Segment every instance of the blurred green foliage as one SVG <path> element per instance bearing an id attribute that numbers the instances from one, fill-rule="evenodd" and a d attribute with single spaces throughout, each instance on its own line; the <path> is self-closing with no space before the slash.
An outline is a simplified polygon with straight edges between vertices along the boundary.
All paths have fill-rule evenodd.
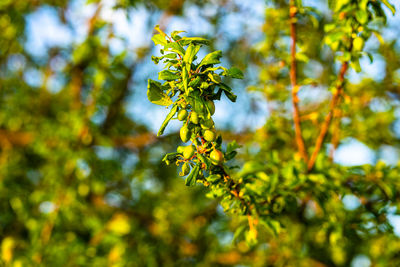
<path id="1" fill-rule="evenodd" d="M 264 25 L 260 28 L 244 27 L 234 30 L 229 27 L 229 19 L 251 16 L 241 1 L 143 1 L 135 0 L 99 1 L 47 1 L 1 0 L 0 8 L 0 265 L 5 266 L 351 266 L 363 259 L 372 266 L 399 266 L 400 239 L 395 233 L 391 219 L 399 215 L 400 166 L 379 161 L 382 150 L 389 147 L 397 153 L 399 144 L 398 109 L 400 74 L 400 49 L 398 41 L 390 36 L 399 36 L 399 29 L 384 23 L 399 16 L 388 1 L 320 1 L 291 2 L 296 6 L 297 52 L 296 56 L 302 130 L 307 152 L 311 156 L 321 126 L 329 110 L 329 104 L 337 89 L 338 71 L 341 62 L 351 61 L 337 108 L 333 112 L 332 122 L 314 167 L 309 172 L 297 149 L 292 116 L 290 74 L 290 1 L 272 0 L 265 3 Z M 211 39 L 210 52 L 220 48 L 226 66 L 237 66 L 245 72 L 244 82 L 226 81 L 240 100 L 248 95 L 252 97 L 250 109 L 239 103 L 229 123 L 234 122 L 240 113 L 257 110 L 255 99 L 268 104 L 268 116 L 263 126 L 253 131 L 219 126 L 224 141 L 236 140 L 241 146 L 235 159 L 229 165 L 232 184 L 220 179 L 210 181 L 209 186 L 186 187 L 183 179 L 178 178 L 178 168 L 162 163 L 163 154 L 174 152 L 181 143 L 177 132 L 157 138 L 147 121 L 154 120 L 154 115 L 146 116 L 146 74 L 159 72 L 150 60 L 156 49 L 149 43 L 156 23 L 165 29 L 174 18 L 187 19 L 196 9 L 211 26 L 206 38 Z M 45 52 L 36 54 L 29 45 L 29 17 L 42 9 L 51 10 L 63 26 L 71 30 L 73 38 L 67 45 L 47 45 Z M 107 7 L 132 20 L 132 11 L 146 12 L 144 43 L 135 35 L 133 49 L 127 36 L 118 36 L 115 23 L 103 17 Z M 373 163 L 360 166 L 342 166 L 334 161 L 334 150 L 350 139 L 361 141 L 377 155 Z M 83 23 L 74 21 L 73 13 L 77 10 L 90 10 Z M 374 74 L 367 72 L 370 57 L 382 67 Z M 144 110 L 142 114 L 131 114 L 130 107 Z M 123 50 L 114 49 L 113 42 L 121 42 Z M 245 84 L 249 90 L 245 93 L 240 90 Z M 227 144 L 221 146 L 226 152 Z"/>

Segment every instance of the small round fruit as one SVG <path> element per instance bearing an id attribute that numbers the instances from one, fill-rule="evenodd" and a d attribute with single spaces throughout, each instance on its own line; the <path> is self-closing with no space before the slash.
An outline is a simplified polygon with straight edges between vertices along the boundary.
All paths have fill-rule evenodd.
<path id="1" fill-rule="evenodd" d="M 183 121 L 187 118 L 188 114 L 187 110 L 186 109 L 182 109 L 179 111 L 177 116 L 178 120 Z"/>
<path id="2" fill-rule="evenodd" d="M 205 89 L 207 89 L 209 86 L 210 85 L 206 82 L 202 82 L 200 86 L 200 88 Z"/>
<path id="3" fill-rule="evenodd" d="M 190 146 L 186 146 L 183 152 L 183 156 L 185 159 L 189 159 L 193 156 L 195 151 L 195 147 L 192 145 L 188 145 Z"/>
<path id="4" fill-rule="evenodd" d="M 190 116 L 190 121 L 194 124 L 198 124 L 199 122 L 199 118 L 197 113 L 196 112 L 192 112 Z"/>
<path id="5" fill-rule="evenodd" d="M 201 128 L 204 129 L 211 129 L 214 125 L 214 123 L 212 119 L 207 119 L 209 120 L 203 120 L 201 123 Z"/>
<path id="6" fill-rule="evenodd" d="M 182 154 L 185 148 L 185 146 L 178 146 L 177 148 L 177 152 Z"/>
<path id="7" fill-rule="evenodd" d="M 356 51 L 362 51 L 362 50 L 364 46 L 364 42 L 363 38 L 359 37 L 356 37 L 353 41 L 353 49 Z"/>
<path id="8" fill-rule="evenodd" d="M 187 176 L 185 175 L 189 174 L 190 170 L 190 167 L 189 162 L 188 164 L 187 162 L 183 164 L 181 171 L 179 174 L 181 176 Z"/>
<path id="9" fill-rule="evenodd" d="M 180 130 L 180 134 L 181 140 L 185 143 L 190 139 L 191 133 L 189 129 L 185 124 Z"/>
<path id="10" fill-rule="evenodd" d="M 204 139 L 209 142 L 213 142 L 216 138 L 216 134 L 215 131 L 209 130 L 205 130 L 204 133 Z"/>
<path id="11" fill-rule="evenodd" d="M 210 157 L 212 164 L 216 165 L 220 165 L 223 162 L 224 158 L 223 153 L 221 151 L 214 149 L 216 150 L 214 150 L 210 153 Z"/>
<path id="12" fill-rule="evenodd" d="M 213 101 L 211 100 L 207 100 L 206 105 L 208 109 L 209 110 L 211 115 L 213 115 L 215 112 L 215 105 Z"/>

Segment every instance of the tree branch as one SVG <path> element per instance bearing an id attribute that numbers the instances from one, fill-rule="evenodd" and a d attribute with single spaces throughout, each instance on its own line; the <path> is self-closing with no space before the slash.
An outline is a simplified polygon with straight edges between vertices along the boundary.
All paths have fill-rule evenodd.
<path id="1" fill-rule="evenodd" d="M 295 137 L 299 153 L 303 159 L 307 164 L 308 160 L 308 157 L 304 141 L 302 136 L 300 115 L 298 103 L 299 101 L 297 94 L 299 90 L 299 86 L 297 84 L 297 77 L 296 54 L 296 23 L 295 16 L 297 12 L 297 8 L 294 5 L 294 1 L 292 0 L 290 2 L 290 24 L 291 46 L 291 60 L 290 73 L 290 77 L 292 88 L 292 97 L 293 113 L 293 117 L 295 129 Z"/>
<path id="2" fill-rule="evenodd" d="M 333 161 L 335 152 L 339 144 L 340 140 L 340 125 L 342 114 L 340 113 L 342 113 L 340 109 L 336 108 L 334 111 L 333 117 L 332 134 L 332 146 L 329 153 L 329 157 L 331 161 Z M 339 102 L 338 105 L 336 106 L 339 106 Z"/>
<path id="3" fill-rule="evenodd" d="M 342 64 L 342 65 L 339 73 L 337 87 L 336 85 L 336 90 L 333 95 L 328 114 L 326 116 L 321 128 L 319 135 L 316 142 L 314 150 L 308 163 L 308 171 L 312 170 L 319 152 L 320 151 L 328 130 L 333 116 L 334 111 L 338 103 L 343 90 L 343 87 L 344 77 L 348 68 L 348 63 L 347 61 Z"/>

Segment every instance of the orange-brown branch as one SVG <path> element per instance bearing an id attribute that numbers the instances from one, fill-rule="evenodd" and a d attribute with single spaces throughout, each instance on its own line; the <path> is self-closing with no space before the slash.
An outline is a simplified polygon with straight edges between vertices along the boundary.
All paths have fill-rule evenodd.
<path id="1" fill-rule="evenodd" d="M 320 150 L 321 150 L 322 146 L 330 125 L 333 115 L 335 109 L 338 103 L 343 90 L 343 87 L 344 77 L 347 71 L 349 62 L 344 62 L 341 67 L 338 78 L 338 82 L 330 104 L 329 112 L 326 116 L 321 128 L 319 135 L 316 141 L 315 147 L 313 152 L 308 163 L 308 170 L 310 171 L 314 166 L 317 157 Z"/>
<path id="2" fill-rule="evenodd" d="M 290 8 L 290 24 L 291 46 L 291 58 L 290 73 L 290 77 L 292 88 L 292 97 L 293 113 L 293 117 L 295 129 L 295 137 L 299 153 L 305 162 L 307 163 L 308 159 L 307 151 L 305 145 L 304 140 L 302 136 L 301 126 L 301 122 L 299 108 L 298 104 L 299 100 L 297 95 L 299 88 L 297 84 L 297 77 L 296 54 L 296 22 L 295 17 L 297 9 L 294 5 L 294 1 L 291 1 Z"/>
<path id="3" fill-rule="evenodd" d="M 336 108 L 333 115 L 332 136 L 332 146 L 329 153 L 329 157 L 331 161 L 333 161 L 335 152 L 339 144 L 340 140 L 340 122 L 342 114 L 340 109 Z M 340 104 L 339 102 L 337 106 L 341 105 Z"/>

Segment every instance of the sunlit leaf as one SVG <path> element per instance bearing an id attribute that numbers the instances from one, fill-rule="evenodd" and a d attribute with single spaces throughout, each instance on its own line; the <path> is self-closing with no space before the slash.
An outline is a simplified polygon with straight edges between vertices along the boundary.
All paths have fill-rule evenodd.
<path id="1" fill-rule="evenodd" d="M 171 105 L 173 103 L 170 97 L 165 93 L 163 91 L 160 83 L 156 81 L 149 79 L 148 81 L 148 85 L 147 96 L 150 102 L 151 102 L 158 105 L 167 106 Z"/>

